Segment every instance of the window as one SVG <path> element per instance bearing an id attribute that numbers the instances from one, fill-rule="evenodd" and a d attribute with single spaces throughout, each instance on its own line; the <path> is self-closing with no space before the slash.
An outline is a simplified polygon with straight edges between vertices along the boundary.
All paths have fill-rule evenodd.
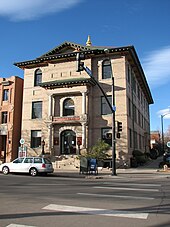
<path id="1" fill-rule="evenodd" d="M 133 130 L 129 129 L 129 145 L 131 149 L 132 147 L 132 131 Z"/>
<path id="2" fill-rule="evenodd" d="M 34 163 L 42 163 L 42 158 L 34 158 Z"/>
<path id="3" fill-rule="evenodd" d="M 108 104 L 104 96 L 102 96 L 101 99 L 101 114 L 103 115 L 107 115 L 112 113 L 112 112 L 109 105 Z M 112 96 L 107 96 L 107 97 L 109 101 L 111 105 L 112 103 Z"/>
<path id="4" fill-rule="evenodd" d="M 32 119 L 36 119 L 37 118 L 41 119 L 42 117 L 42 101 L 36 101 L 38 102 L 33 102 L 32 105 Z"/>
<path id="5" fill-rule="evenodd" d="M 35 72 L 34 79 L 34 86 L 39 86 L 39 85 L 42 81 L 42 71 L 39 69 L 38 68 Z"/>
<path id="6" fill-rule="evenodd" d="M 33 163 L 33 158 L 26 158 L 24 161 L 24 163 Z"/>
<path id="7" fill-rule="evenodd" d="M 6 111 L 4 112 L 2 112 L 2 124 L 5 123 L 7 123 L 8 112 Z"/>
<path id="8" fill-rule="evenodd" d="M 102 128 L 101 131 L 101 136 L 103 141 L 111 146 L 112 146 L 112 128 Z"/>
<path id="9" fill-rule="evenodd" d="M 128 116 L 131 117 L 131 101 L 129 97 L 128 100 Z"/>
<path id="10" fill-rule="evenodd" d="M 129 65 L 128 66 L 128 72 L 127 76 L 129 84 L 131 83 L 131 69 Z"/>
<path id="11" fill-rule="evenodd" d="M 112 71 L 111 64 L 110 60 L 104 60 L 102 64 L 102 79 L 108 79 L 112 77 Z"/>
<path id="12" fill-rule="evenodd" d="M 42 134 L 40 130 L 32 130 L 31 133 L 31 148 L 37 148 L 41 146 L 41 134 Z"/>
<path id="13" fill-rule="evenodd" d="M 70 98 L 68 98 L 64 100 L 63 105 L 63 116 L 70 116 L 74 115 L 75 111 L 74 101 Z"/>
<path id="14" fill-rule="evenodd" d="M 138 144 L 137 133 L 138 132 L 134 131 L 134 148 L 137 149 L 138 149 Z"/>
<path id="15" fill-rule="evenodd" d="M 3 92 L 3 101 L 8 101 L 9 99 L 9 89 L 4 89 Z"/>
<path id="16" fill-rule="evenodd" d="M 133 118 L 134 122 L 137 122 L 137 112 L 136 107 L 133 103 Z"/>

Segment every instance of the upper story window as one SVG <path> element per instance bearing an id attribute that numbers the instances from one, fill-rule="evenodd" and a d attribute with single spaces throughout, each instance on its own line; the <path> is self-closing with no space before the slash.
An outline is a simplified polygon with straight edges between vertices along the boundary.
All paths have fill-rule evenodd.
<path id="1" fill-rule="evenodd" d="M 131 81 L 131 69 L 129 64 L 128 66 L 128 71 L 127 76 L 128 82 L 130 85 Z"/>
<path id="2" fill-rule="evenodd" d="M 104 96 L 102 96 L 101 99 L 101 114 L 103 115 L 107 115 L 112 113 L 112 112 L 109 105 L 108 104 Z M 109 101 L 111 105 L 112 103 L 112 96 L 107 96 L 107 97 Z"/>
<path id="3" fill-rule="evenodd" d="M 37 118 L 41 119 L 42 117 L 42 101 L 36 101 L 38 102 L 33 102 L 32 105 L 32 119 L 36 119 Z"/>
<path id="4" fill-rule="evenodd" d="M 8 113 L 9 112 L 6 111 L 2 112 L 2 121 L 1 119 L 2 124 L 3 124 L 7 123 L 7 119 Z"/>
<path id="5" fill-rule="evenodd" d="M 110 60 L 104 60 L 102 64 L 102 79 L 108 79 L 112 77 L 112 73 L 111 64 Z"/>
<path id="6" fill-rule="evenodd" d="M 42 71 L 39 69 L 38 68 L 35 72 L 34 77 L 34 86 L 39 86 L 39 85 L 42 81 Z"/>
<path id="7" fill-rule="evenodd" d="M 4 89 L 3 92 L 3 101 L 8 101 L 9 99 L 9 89 Z"/>
<path id="8" fill-rule="evenodd" d="M 75 111 L 75 107 L 74 102 L 71 98 L 68 98 L 64 100 L 63 105 L 63 116 L 69 116 L 74 115 Z"/>

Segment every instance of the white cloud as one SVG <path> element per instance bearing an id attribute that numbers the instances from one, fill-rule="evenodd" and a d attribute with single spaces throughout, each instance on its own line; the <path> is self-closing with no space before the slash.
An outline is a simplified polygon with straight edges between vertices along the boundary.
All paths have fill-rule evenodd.
<path id="1" fill-rule="evenodd" d="M 163 118 L 168 119 L 170 119 L 170 107 L 169 107 L 165 109 L 163 109 L 158 111 L 157 114 L 158 115 L 161 117 L 162 114 Z"/>
<path id="2" fill-rule="evenodd" d="M 10 20 L 15 21 L 33 20 L 43 16 L 44 15 L 61 11 L 74 6 L 75 5 L 81 2 L 83 0 L 0 0 L 0 16 L 4 16 L 9 18 Z"/>
<path id="3" fill-rule="evenodd" d="M 156 88 L 154 87 L 158 87 L 161 85 L 166 84 L 169 80 L 170 82 L 170 46 L 166 46 L 161 49 L 150 52 L 143 61 L 143 69 L 144 69 L 147 80 L 150 86 Z"/>

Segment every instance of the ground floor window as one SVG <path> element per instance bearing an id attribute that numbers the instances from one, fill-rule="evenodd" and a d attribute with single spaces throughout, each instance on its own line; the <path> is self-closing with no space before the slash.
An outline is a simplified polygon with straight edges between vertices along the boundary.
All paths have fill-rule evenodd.
<path id="1" fill-rule="evenodd" d="M 37 148 L 41 146 L 41 137 L 42 133 L 41 130 L 32 130 L 31 133 L 31 148 Z"/>
<path id="2" fill-rule="evenodd" d="M 105 141 L 105 143 L 110 144 L 108 145 L 112 146 L 112 128 L 108 127 L 106 128 L 102 128 L 101 131 L 101 139 Z"/>

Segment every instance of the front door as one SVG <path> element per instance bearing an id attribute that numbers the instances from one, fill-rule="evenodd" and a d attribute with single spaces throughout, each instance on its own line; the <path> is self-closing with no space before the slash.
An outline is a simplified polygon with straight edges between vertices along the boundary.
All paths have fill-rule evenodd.
<path id="1" fill-rule="evenodd" d="M 76 133 L 74 131 L 70 130 L 66 130 L 62 132 L 61 135 L 61 154 L 76 154 Z"/>

